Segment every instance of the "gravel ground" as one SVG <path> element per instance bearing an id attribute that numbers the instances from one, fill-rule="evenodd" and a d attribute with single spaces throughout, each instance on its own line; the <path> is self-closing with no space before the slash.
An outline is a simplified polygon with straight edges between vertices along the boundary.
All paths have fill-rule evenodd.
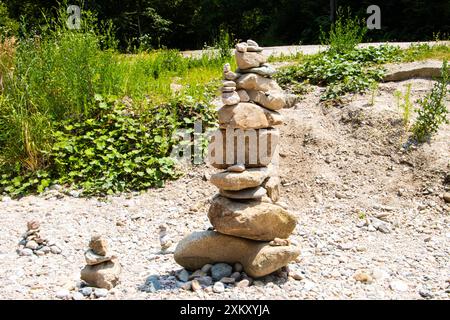
<path id="1" fill-rule="evenodd" d="M 286 125 L 282 127 L 281 161 L 283 202 L 297 215 L 299 222 L 291 240 L 301 247 L 301 257 L 288 267 L 298 274 L 297 281 L 282 272 L 260 279 L 248 288 L 227 288 L 220 294 L 206 290 L 194 292 L 179 289 L 174 272 L 182 269 L 173 261 L 173 247 L 163 254 L 159 246 L 158 226 L 164 222 L 175 245 L 185 234 L 198 230 L 205 230 L 210 226 L 206 215 L 210 199 L 217 190 L 206 181 L 214 169 L 204 165 L 188 168 L 183 179 L 170 182 L 162 189 L 153 189 L 141 194 L 130 194 L 99 199 L 68 196 L 52 189 L 42 196 L 28 196 L 16 201 L 4 196 L 0 202 L 0 299 L 54 299 L 62 295 L 62 289 L 73 290 L 79 283 L 80 270 L 84 265 L 84 252 L 93 233 L 105 235 L 123 267 L 120 284 L 101 299 L 421 299 L 450 299 L 450 205 L 443 200 L 443 193 L 449 191 L 450 126 L 444 126 L 433 141 L 409 152 L 400 150 L 405 134 L 391 93 L 405 84 L 381 84 L 374 106 L 367 106 L 368 96 L 353 96 L 351 102 L 332 108 L 319 104 L 320 89 L 315 88 L 295 108 L 281 111 L 286 117 Z M 48 254 L 44 256 L 19 256 L 16 251 L 21 236 L 26 230 L 26 222 L 35 219 L 41 221 L 41 235 L 57 242 L 63 254 Z M 413 96 L 418 97 L 431 87 L 431 81 L 413 80 Z M 152 293 L 145 281 L 151 276 L 156 276 L 163 289 Z"/>

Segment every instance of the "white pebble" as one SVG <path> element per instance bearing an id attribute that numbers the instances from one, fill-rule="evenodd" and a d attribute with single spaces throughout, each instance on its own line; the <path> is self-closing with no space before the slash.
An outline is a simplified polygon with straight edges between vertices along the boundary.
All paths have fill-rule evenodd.
<path id="1" fill-rule="evenodd" d="M 216 293 L 221 293 L 225 291 L 225 288 L 223 283 L 221 282 L 216 282 L 213 287 L 213 291 Z"/>
<path id="2" fill-rule="evenodd" d="M 99 288 L 94 290 L 94 295 L 98 298 L 106 297 L 108 295 L 108 291 L 107 289 Z"/>

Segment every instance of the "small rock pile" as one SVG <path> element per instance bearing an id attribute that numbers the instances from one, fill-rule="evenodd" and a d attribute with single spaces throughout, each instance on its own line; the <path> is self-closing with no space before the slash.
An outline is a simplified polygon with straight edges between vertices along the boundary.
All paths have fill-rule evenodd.
<path id="1" fill-rule="evenodd" d="M 27 223 L 27 233 L 23 234 L 22 238 L 19 243 L 19 247 L 17 251 L 19 255 L 24 256 L 31 256 L 34 254 L 38 256 L 42 256 L 48 253 L 59 254 L 63 251 L 53 242 L 43 238 L 40 234 L 40 223 L 34 220 Z"/>
<path id="2" fill-rule="evenodd" d="M 118 284 L 121 271 L 121 266 L 116 257 L 109 250 L 108 242 L 97 235 L 92 237 L 89 243 L 89 248 L 85 253 L 86 266 L 81 271 L 81 280 L 85 281 L 90 286 L 100 288 L 104 288 L 110 290 Z"/>
<path id="3" fill-rule="evenodd" d="M 221 88 L 223 107 L 218 110 L 219 128 L 211 139 L 209 155 L 211 165 L 224 171 L 211 175 L 210 182 L 219 188 L 219 194 L 213 198 L 208 217 L 214 229 L 190 234 L 178 243 L 174 256 L 176 262 L 189 270 L 200 270 L 203 276 L 205 266 L 219 263 L 240 264 L 246 274 L 254 278 L 265 276 L 285 266 L 299 255 L 299 250 L 287 240 L 297 224 L 295 216 L 277 203 L 280 197 L 280 179 L 278 173 L 278 153 L 279 131 L 273 127 L 283 123 L 283 117 L 277 110 L 284 108 L 288 103 L 287 95 L 271 77 L 276 71 L 266 62 L 267 58 L 262 53 L 263 49 L 254 41 L 249 41 L 237 44 L 235 54 L 238 68 L 235 72 L 231 71 L 229 63 L 224 66 L 224 80 Z"/>

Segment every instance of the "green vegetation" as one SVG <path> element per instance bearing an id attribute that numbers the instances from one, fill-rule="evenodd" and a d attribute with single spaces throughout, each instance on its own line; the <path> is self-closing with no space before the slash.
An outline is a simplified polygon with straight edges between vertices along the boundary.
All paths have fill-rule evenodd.
<path id="1" fill-rule="evenodd" d="M 441 124 L 445 123 L 449 123 L 447 116 L 449 112 L 446 102 L 448 87 L 450 83 L 450 75 L 448 67 L 448 62 L 444 61 L 441 74 L 441 78 L 439 80 L 433 87 L 430 93 L 422 99 L 418 101 L 421 107 L 417 110 L 418 116 L 412 128 L 413 138 L 419 143 L 424 142 L 437 132 Z"/>
<path id="2" fill-rule="evenodd" d="M 320 30 L 330 30 L 330 1 L 304 0 L 245 0 L 212 1 L 208 0 L 111 0 L 107 1 L 93 0 L 71 0 L 70 4 L 82 6 L 82 14 L 87 10 L 98 12 L 100 21 L 113 20 L 115 27 L 114 32 L 115 38 L 119 40 L 119 49 L 128 50 L 171 48 L 184 49 L 202 49 L 205 43 L 210 44 L 218 37 L 221 29 L 227 30 L 238 39 L 246 40 L 250 38 L 265 46 L 293 44 L 317 44 L 320 39 Z M 377 42 L 386 41 L 418 41 L 433 40 L 436 33 L 449 34 L 450 8 L 448 0 L 433 0 L 432 4 L 425 5 L 426 1 L 415 1 L 409 0 L 395 1 L 349 0 L 338 0 L 338 5 L 345 8 L 350 7 L 353 13 L 363 19 L 369 16 L 366 12 L 367 7 L 374 4 L 379 5 L 382 13 L 382 30 L 369 30 L 366 38 Z M 6 17 L 16 23 L 23 17 L 27 31 L 37 30 L 44 22 L 39 13 L 44 12 L 47 17 L 56 16 L 57 1 L 44 0 L 0 0 L 8 10 Z M 0 24 L 3 17 L 0 12 Z"/>
<path id="3" fill-rule="evenodd" d="M 57 20 L 49 20 L 40 37 L 29 37 L 15 43 L 10 40 L 2 41 L 0 47 L 9 49 L 1 52 L 0 57 L 1 94 L 0 99 L 0 190 L 16 195 L 42 190 L 51 183 L 62 183 L 83 189 L 86 193 L 101 194 L 161 185 L 166 178 L 176 177 L 172 162 L 168 158 L 172 144 L 171 135 L 177 128 L 191 128 L 195 119 L 202 119 L 205 127 L 215 124 L 214 109 L 209 103 L 215 94 L 223 63 L 230 62 L 229 56 L 217 54 L 206 54 L 197 59 L 183 57 L 177 50 L 162 50 L 134 55 L 123 55 L 116 52 L 114 39 L 110 33 L 111 27 L 106 23 L 102 29 L 93 29 L 95 16 L 85 17 L 81 30 L 68 30 L 64 22 L 66 17 L 62 11 Z M 179 85 L 177 90 L 170 89 L 173 84 Z"/>
<path id="4" fill-rule="evenodd" d="M 370 88 L 377 81 L 381 80 L 383 75 L 382 63 L 395 60 L 399 49 L 389 45 L 385 45 L 377 48 L 373 47 L 355 49 L 346 53 L 335 53 L 331 51 L 327 51 L 307 58 L 303 64 L 288 67 L 283 69 L 277 77 L 281 84 L 286 86 L 291 83 L 302 83 L 305 81 L 312 84 L 327 87 L 322 97 L 323 100 L 330 100 L 337 99 L 348 93 L 354 93 L 363 92 Z"/>
<path id="5" fill-rule="evenodd" d="M 396 91 L 394 94 L 397 100 L 397 105 L 399 109 L 402 113 L 402 118 L 404 127 L 408 130 L 412 109 L 412 104 L 410 96 L 411 94 L 411 84 L 408 84 L 407 87 L 405 94 L 403 95 L 401 91 Z M 403 99 L 403 103 L 401 103 L 402 97 Z"/>
<path id="6" fill-rule="evenodd" d="M 422 60 L 430 59 L 445 60 L 450 60 L 450 46 L 442 44 L 438 42 L 434 45 L 426 44 L 413 44 L 409 49 L 403 50 L 401 56 L 401 60 L 407 62 Z"/>
<path id="7" fill-rule="evenodd" d="M 371 92 L 370 105 L 373 106 L 375 105 L 375 99 L 378 92 L 378 84 L 377 82 L 373 82 L 370 87 Z"/>
<path id="8" fill-rule="evenodd" d="M 364 20 L 357 17 L 352 17 L 349 7 L 346 12 L 341 8 L 338 9 L 336 22 L 331 25 L 329 32 L 325 33 L 322 29 L 320 39 L 322 44 L 329 46 L 328 52 L 332 55 L 335 54 L 340 54 L 352 52 L 358 44 L 362 42 L 367 30 Z"/>

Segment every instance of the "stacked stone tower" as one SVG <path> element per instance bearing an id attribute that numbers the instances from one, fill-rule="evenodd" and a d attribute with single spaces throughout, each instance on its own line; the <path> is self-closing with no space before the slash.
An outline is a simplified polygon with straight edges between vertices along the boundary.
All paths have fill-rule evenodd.
<path id="1" fill-rule="evenodd" d="M 219 193 L 213 198 L 208 217 L 214 230 L 195 232 L 180 241 L 175 251 L 175 260 L 186 269 L 196 270 L 207 264 L 223 262 L 232 264 L 238 262 L 242 264 L 245 272 L 252 277 L 259 277 L 269 274 L 286 265 L 299 255 L 299 250 L 290 244 L 287 239 L 296 226 L 296 217 L 277 203 L 280 196 L 280 180 L 278 174 L 278 154 L 279 132 L 275 127 L 283 123 L 283 117 L 276 111 L 285 107 L 289 98 L 271 77 L 276 71 L 266 63 L 267 59 L 262 53 L 263 49 L 254 41 L 249 41 L 237 44 L 235 53 L 238 69 L 233 73 L 229 64 L 224 66 L 224 78 L 221 90 L 223 107 L 218 110 L 219 128 L 212 137 L 210 145 L 209 158 L 211 165 L 224 171 L 212 175 L 210 182 L 219 189 Z"/>

